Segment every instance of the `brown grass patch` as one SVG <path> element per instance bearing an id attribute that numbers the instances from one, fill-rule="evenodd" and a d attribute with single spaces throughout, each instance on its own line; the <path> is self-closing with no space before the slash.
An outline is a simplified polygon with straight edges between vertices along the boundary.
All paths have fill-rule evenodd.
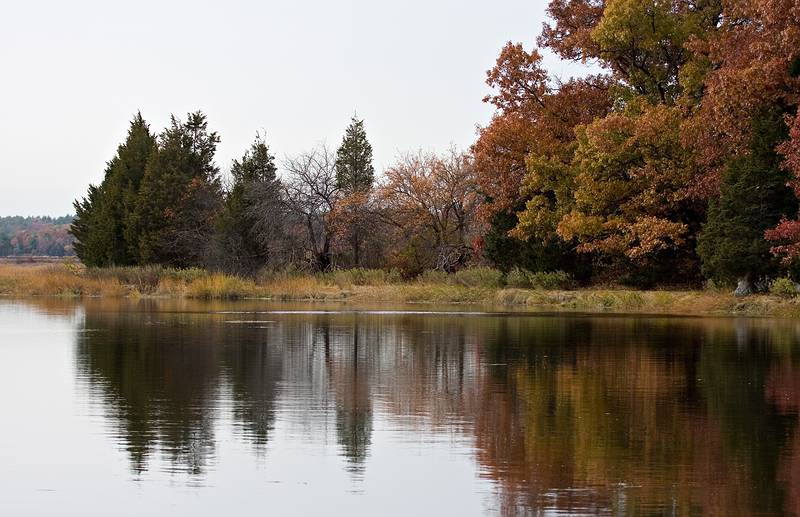
<path id="1" fill-rule="evenodd" d="M 438 283 L 432 275 L 424 280 L 401 283 L 394 278 L 384 278 L 369 269 L 346 273 L 313 275 L 291 272 L 269 274 L 255 280 L 196 269 L 179 270 L 154 266 L 139 268 L 85 268 L 70 261 L 58 264 L 20 264 L 0 263 L 0 296 L 115 297 L 158 297 L 214 299 L 266 298 L 280 300 L 337 301 L 454 304 L 477 304 L 496 307 L 518 307 L 539 311 L 568 311 L 677 314 L 718 314 L 762 316 L 800 317 L 800 297 L 784 297 L 773 295 L 760 295 L 741 298 L 720 291 L 637 291 L 620 289 L 542 290 L 459 285 L 448 278 Z"/>

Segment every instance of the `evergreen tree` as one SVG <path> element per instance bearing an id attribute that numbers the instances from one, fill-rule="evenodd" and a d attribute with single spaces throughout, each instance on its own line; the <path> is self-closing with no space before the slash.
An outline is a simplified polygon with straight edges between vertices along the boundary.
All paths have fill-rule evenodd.
<path id="1" fill-rule="evenodd" d="M 225 201 L 218 225 L 219 232 L 218 263 L 226 270 L 241 274 L 253 274 L 273 258 L 283 234 L 283 224 L 285 216 L 281 191 L 281 181 L 276 177 L 277 169 L 274 158 L 262 137 L 258 136 L 255 141 L 239 160 L 234 160 L 231 168 L 232 184 Z"/>
<path id="2" fill-rule="evenodd" d="M 219 139 L 217 133 L 208 131 L 206 116 L 199 111 L 188 115 L 185 124 L 173 116 L 169 127 L 159 136 L 157 149 L 148 161 L 138 194 L 134 211 L 128 225 L 128 232 L 138 238 L 138 264 L 159 263 L 183 267 L 203 264 L 212 235 L 221 198 L 221 187 L 218 169 L 213 161 Z"/>
<path id="3" fill-rule="evenodd" d="M 765 229 L 774 227 L 783 217 L 797 212 L 797 201 L 788 185 L 789 175 L 781 166 L 781 158 L 775 151 L 775 146 L 786 138 L 787 128 L 780 109 L 768 109 L 753 118 L 752 133 L 749 153 L 735 158 L 729 163 L 723 182 L 719 198 L 711 202 L 707 220 L 698 239 L 698 252 L 702 261 L 703 274 L 709 278 L 726 283 L 740 280 L 739 292 L 746 294 L 752 290 L 752 282 L 760 277 L 774 272 L 775 260 L 770 251 L 770 244 L 764 238 Z"/>
<path id="4" fill-rule="evenodd" d="M 374 172 L 372 148 L 367 139 L 363 121 L 353 117 L 347 129 L 341 145 L 337 150 L 336 165 L 336 172 L 337 186 L 347 195 L 358 192 L 370 191 L 374 181 Z"/>
<path id="5" fill-rule="evenodd" d="M 368 193 L 372 188 L 374 180 L 374 167 L 372 161 L 372 148 L 367 139 L 363 121 L 353 117 L 350 124 L 347 128 L 341 145 L 338 150 L 335 163 L 337 188 L 341 190 L 345 197 L 345 202 L 341 204 L 345 207 L 344 214 L 347 223 L 342 236 L 349 243 L 352 254 L 352 264 L 358 268 L 361 264 L 361 252 L 363 237 L 362 225 L 366 217 L 366 205 L 368 201 Z"/>
<path id="6" fill-rule="evenodd" d="M 76 201 L 76 220 L 73 224 L 73 234 L 76 239 L 76 252 L 85 264 L 93 266 L 124 265 L 134 264 L 136 257 L 131 252 L 136 246 L 129 241 L 137 236 L 126 229 L 134 208 L 134 202 L 147 162 L 155 147 L 155 140 L 141 114 L 137 114 L 131 122 L 125 142 L 118 147 L 116 155 L 108 162 L 102 182 L 99 187 L 90 187 L 89 195 L 80 202 Z"/>
<path id="7" fill-rule="evenodd" d="M 118 204 L 117 219 L 115 219 L 115 240 L 123 245 L 116 249 L 115 263 L 128 265 L 137 263 L 138 247 L 138 236 L 133 225 L 133 216 L 141 183 L 144 177 L 147 164 L 157 147 L 155 137 L 150 131 L 148 126 L 139 113 L 131 124 L 126 142 L 118 151 L 119 161 L 115 170 L 113 187 L 115 191 L 115 197 Z"/>
<path id="8" fill-rule="evenodd" d="M 136 263 L 137 236 L 131 227 L 132 215 L 141 182 L 144 176 L 146 165 L 156 146 L 155 137 L 150 133 L 149 126 L 138 112 L 130 125 L 126 141 L 118 148 L 117 155 L 110 165 L 109 172 L 104 183 L 104 194 L 99 217 L 103 222 L 107 232 L 106 247 L 106 263 L 116 265 L 131 265 Z"/>
<path id="9" fill-rule="evenodd" d="M 80 260 L 87 266 L 96 266 L 103 265 L 103 248 L 97 238 L 99 234 L 95 233 L 96 223 L 96 208 L 99 204 L 101 195 L 100 190 L 97 186 L 90 185 L 86 196 L 80 200 L 76 200 L 73 204 L 76 214 L 69 231 L 74 237 L 73 249 Z"/>

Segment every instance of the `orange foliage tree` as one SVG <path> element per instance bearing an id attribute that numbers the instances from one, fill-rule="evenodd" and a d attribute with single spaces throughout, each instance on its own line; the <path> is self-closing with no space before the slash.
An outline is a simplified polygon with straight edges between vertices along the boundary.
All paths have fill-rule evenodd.
<path id="1" fill-rule="evenodd" d="M 450 271 L 467 264 L 473 259 L 473 241 L 477 235 L 476 213 L 479 201 L 474 165 L 471 156 L 453 149 L 441 156 L 422 152 L 406 155 L 385 171 L 385 177 L 378 189 L 380 215 L 394 230 L 391 240 L 395 243 L 393 260 L 408 271 L 419 271 L 426 268 L 433 268 Z"/>

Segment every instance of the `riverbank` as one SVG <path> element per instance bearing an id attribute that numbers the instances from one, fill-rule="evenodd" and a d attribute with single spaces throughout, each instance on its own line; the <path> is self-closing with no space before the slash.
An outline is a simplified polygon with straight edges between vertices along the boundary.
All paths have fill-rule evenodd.
<path id="1" fill-rule="evenodd" d="M 421 304 L 474 304 L 490 306 L 523 308 L 535 311 L 571 311 L 672 314 L 681 315 L 731 315 L 800 317 L 800 298 L 771 295 L 756 295 L 738 298 L 725 291 L 704 290 L 684 291 L 665 290 L 641 291 L 612 288 L 558 289 L 527 289 L 504 287 L 500 285 L 463 285 L 446 276 L 430 275 L 414 281 L 403 281 L 390 274 L 362 270 L 337 272 L 323 275 L 288 273 L 265 275 L 255 280 L 195 269 L 179 270 L 159 267 L 87 269 L 75 264 L 66 263 L 56 265 L 28 264 L 0 264 L 0 296 L 17 298 L 26 297 L 186 298 L 191 299 L 266 299 L 279 301 L 378 302 Z"/>

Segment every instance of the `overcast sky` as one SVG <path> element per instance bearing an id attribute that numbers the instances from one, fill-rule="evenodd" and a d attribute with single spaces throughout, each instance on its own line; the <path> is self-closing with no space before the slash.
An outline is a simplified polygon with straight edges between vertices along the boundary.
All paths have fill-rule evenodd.
<path id="1" fill-rule="evenodd" d="M 84 194 L 88 184 L 101 182 L 104 167 L 125 135 L 130 118 L 139 109 L 154 131 L 161 131 L 171 113 L 181 116 L 198 108 L 207 114 L 211 129 L 222 135 L 216 161 L 223 171 L 248 147 L 257 131 L 265 131 L 270 148 L 279 159 L 309 148 L 322 141 L 336 148 L 353 112 L 363 118 L 374 152 L 378 172 L 400 153 L 413 149 L 442 150 L 452 144 L 465 148 L 474 140 L 476 125 L 488 122 L 492 109 L 480 101 L 487 92 L 484 77 L 506 40 L 521 41 L 530 49 L 545 17 L 545 1 L 406 0 L 402 2 L 360 0 L 208 1 L 18 0 L 4 3 L 0 29 L 0 215 L 58 215 L 72 212 L 72 200 Z M 548 65 L 564 78 L 577 70 L 548 57 Z"/>

